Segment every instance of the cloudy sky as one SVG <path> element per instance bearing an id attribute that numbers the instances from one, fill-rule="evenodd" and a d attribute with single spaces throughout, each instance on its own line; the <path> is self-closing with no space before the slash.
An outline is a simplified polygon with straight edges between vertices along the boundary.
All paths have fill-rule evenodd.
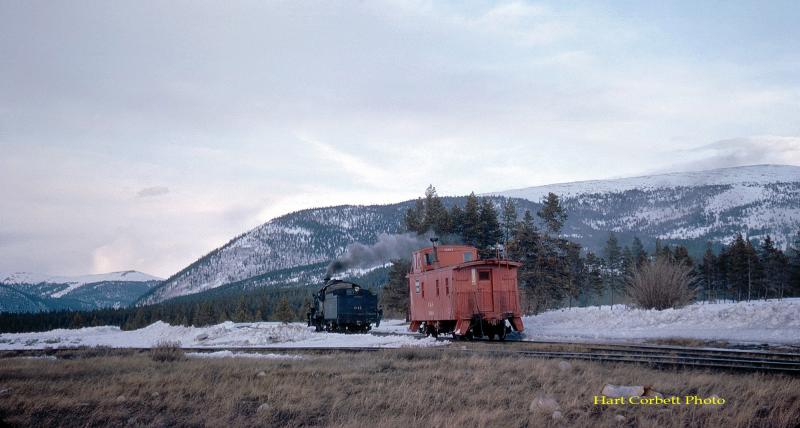
<path id="1" fill-rule="evenodd" d="M 761 163 L 800 164 L 800 6 L 795 2 L 503 2 L 356 1 L 334 2 L 72 1 L 0 0 L 0 270 L 66 274 L 96 273 L 133 268 L 165 277 L 235 236 L 271 218 L 296 209 L 332 204 L 393 202 L 417 196 L 432 182 L 445 195 L 492 191 L 558 182 Z"/>

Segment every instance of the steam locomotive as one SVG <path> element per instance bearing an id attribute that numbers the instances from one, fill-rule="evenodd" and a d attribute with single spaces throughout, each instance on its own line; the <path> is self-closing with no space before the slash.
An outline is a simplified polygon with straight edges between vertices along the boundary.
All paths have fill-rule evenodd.
<path id="1" fill-rule="evenodd" d="M 355 333 L 367 333 L 371 328 L 371 324 L 379 326 L 383 313 L 382 309 L 378 307 L 378 298 L 374 293 L 354 283 L 340 280 L 327 280 L 326 284 L 314 295 L 314 302 L 307 314 L 308 326 L 314 326 L 316 331 L 321 331 Z"/>

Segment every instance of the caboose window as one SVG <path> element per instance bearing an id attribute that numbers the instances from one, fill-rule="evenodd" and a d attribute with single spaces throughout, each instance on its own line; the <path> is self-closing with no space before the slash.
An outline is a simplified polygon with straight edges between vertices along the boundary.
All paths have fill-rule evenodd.
<path id="1" fill-rule="evenodd" d="M 436 286 L 436 296 L 439 297 L 440 293 L 439 282 L 438 278 L 435 282 Z"/>
<path id="2" fill-rule="evenodd" d="M 426 253 L 425 256 L 425 260 L 427 265 L 431 265 L 432 263 L 432 254 L 428 253 Z"/>
<path id="3" fill-rule="evenodd" d="M 470 252 L 466 252 L 463 254 L 463 258 L 464 262 L 467 262 L 472 261 L 472 253 Z"/>
<path id="4" fill-rule="evenodd" d="M 419 294 L 421 289 L 420 285 L 420 281 L 419 280 L 415 280 L 415 290 L 417 294 Z"/>
<path id="5" fill-rule="evenodd" d="M 482 270 L 484 271 L 479 271 L 479 280 L 482 281 L 486 281 L 490 279 L 490 271 L 486 270 Z"/>

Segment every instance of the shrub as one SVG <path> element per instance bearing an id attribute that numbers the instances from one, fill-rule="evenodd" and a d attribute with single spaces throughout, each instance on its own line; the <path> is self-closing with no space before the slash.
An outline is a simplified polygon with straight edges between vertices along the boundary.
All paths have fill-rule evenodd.
<path id="1" fill-rule="evenodd" d="M 163 362 L 170 362 L 183 360 L 186 358 L 180 342 L 160 341 L 151 349 L 151 357 L 154 361 Z"/>
<path id="2" fill-rule="evenodd" d="M 646 263 L 639 268 L 634 269 L 633 273 L 627 278 L 627 293 L 637 307 L 648 309 L 654 309 L 659 310 L 682 307 L 691 302 L 696 292 L 692 287 L 693 281 L 691 268 L 683 264 L 674 263 L 665 257 L 659 257 L 655 261 Z"/>

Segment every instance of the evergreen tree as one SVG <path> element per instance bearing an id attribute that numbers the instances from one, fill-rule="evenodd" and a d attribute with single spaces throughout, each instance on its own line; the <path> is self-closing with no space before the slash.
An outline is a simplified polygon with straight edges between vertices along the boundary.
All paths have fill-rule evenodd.
<path id="1" fill-rule="evenodd" d="M 736 300 L 751 299 L 759 281 L 759 273 L 760 265 L 757 254 L 754 247 L 750 241 L 743 238 L 742 234 L 737 234 L 735 239 L 728 249 L 728 254 L 725 260 L 728 264 L 726 269 L 728 286 L 736 297 Z"/>
<path id="2" fill-rule="evenodd" d="M 555 260 L 563 260 L 565 273 L 564 282 L 568 299 L 568 306 L 571 308 L 574 301 L 578 300 L 586 287 L 585 276 L 584 272 L 586 268 L 580 254 L 581 250 L 580 245 L 574 243 L 566 240 L 560 240 L 560 244 L 564 251 L 564 257 Z"/>
<path id="3" fill-rule="evenodd" d="M 614 295 L 620 291 L 624 285 L 622 263 L 622 254 L 616 236 L 611 232 L 604 248 L 605 276 L 605 281 L 611 297 L 611 306 L 613 311 L 614 299 Z"/>
<path id="4" fill-rule="evenodd" d="M 789 292 L 795 295 L 800 295 L 800 232 L 798 232 L 794 240 L 787 251 L 789 270 L 788 278 L 789 282 Z"/>
<path id="5" fill-rule="evenodd" d="M 280 300 L 275 312 L 275 318 L 285 324 L 287 324 L 292 321 L 295 317 L 294 312 L 291 307 L 287 298 L 285 297 Z"/>
<path id="6" fill-rule="evenodd" d="M 537 212 L 537 216 L 541 218 L 549 232 L 554 235 L 558 235 L 564 224 L 567 218 L 567 214 L 561 205 L 558 196 L 551 192 L 542 200 L 543 208 Z"/>
<path id="7" fill-rule="evenodd" d="M 414 232 L 418 234 L 423 234 L 426 230 L 424 204 L 423 199 L 418 198 L 415 203 L 415 207 L 407 210 L 404 218 L 406 229 L 410 232 Z"/>
<path id="8" fill-rule="evenodd" d="M 585 262 L 587 279 L 586 277 L 587 288 L 593 296 L 595 296 L 598 300 L 602 297 L 604 288 L 602 261 L 592 251 L 587 252 Z"/>
<path id="9" fill-rule="evenodd" d="M 235 312 L 234 311 L 233 321 L 237 322 L 241 322 L 252 321 L 245 301 L 244 296 L 240 296 Z"/>
<path id="10" fill-rule="evenodd" d="M 718 260 L 713 250 L 712 243 L 708 241 L 706 250 L 704 254 L 702 263 L 699 268 L 701 275 L 700 280 L 707 300 L 716 300 L 717 298 L 716 289 L 718 277 Z"/>
<path id="11" fill-rule="evenodd" d="M 464 209 L 461 226 L 461 234 L 465 244 L 478 247 L 481 233 L 480 205 L 477 198 L 473 192 L 467 198 Z"/>
<path id="12" fill-rule="evenodd" d="M 631 246 L 631 253 L 636 267 L 641 267 L 643 263 L 647 262 L 647 254 L 641 241 L 636 235 L 633 239 Z"/>
<path id="13" fill-rule="evenodd" d="M 451 223 L 451 233 L 459 235 L 463 237 L 464 231 L 464 211 L 457 205 L 453 205 L 449 215 Z"/>
<path id="14" fill-rule="evenodd" d="M 477 242 L 477 247 L 481 258 L 491 258 L 497 256 L 492 248 L 502 239 L 502 233 L 497 216 L 497 212 L 492 201 L 488 198 L 483 198 L 480 206 L 479 217 L 479 232 Z"/>
<path id="15" fill-rule="evenodd" d="M 409 315 L 409 292 L 407 275 L 409 268 L 410 262 L 406 260 L 393 260 L 388 275 L 388 280 L 383 289 L 381 300 L 386 316 L 391 317 L 403 317 L 407 319 Z"/>
<path id="16" fill-rule="evenodd" d="M 539 233 L 533 221 L 533 217 L 528 209 L 526 210 L 522 219 L 518 224 L 513 238 L 509 245 L 509 256 L 522 264 L 518 272 L 518 283 L 521 295 L 520 299 L 523 305 L 524 312 L 528 313 L 535 309 L 534 297 L 536 293 L 538 260 L 541 247 L 541 242 Z"/>
<path id="17" fill-rule="evenodd" d="M 691 268 L 693 265 L 693 261 L 690 256 L 686 247 L 681 245 L 677 245 L 675 249 L 673 256 L 673 260 L 675 263 L 682 264 L 686 266 Z"/>
<path id="18" fill-rule="evenodd" d="M 504 236 L 504 240 L 507 244 L 512 238 L 516 227 L 517 221 L 517 214 L 516 207 L 512 199 L 508 198 L 506 201 L 503 208 L 503 221 L 502 223 Z"/>
<path id="19" fill-rule="evenodd" d="M 451 229 L 450 217 L 440 198 L 439 198 L 433 185 L 429 185 L 425 192 L 424 213 L 424 220 L 421 227 L 421 233 L 431 230 L 438 235 L 450 233 Z"/>
<path id="20" fill-rule="evenodd" d="M 760 263 L 762 268 L 761 273 L 762 296 L 765 300 L 771 295 L 776 297 L 782 298 L 787 284 L 789 280 L 789 259 L 782 251 L 775 246 L 773 241 L 769 235 L 761 243 L 759 251 Z"/>
<path id="21" fill-rule="evenodd" d="M 628 246 L 624 246 L 622 250 L 621 256 L 622 260 L 622 269 L 623 275 L 627 276 L 632 273 L 635 266 L 635 262 L 631 251 Z"/>

